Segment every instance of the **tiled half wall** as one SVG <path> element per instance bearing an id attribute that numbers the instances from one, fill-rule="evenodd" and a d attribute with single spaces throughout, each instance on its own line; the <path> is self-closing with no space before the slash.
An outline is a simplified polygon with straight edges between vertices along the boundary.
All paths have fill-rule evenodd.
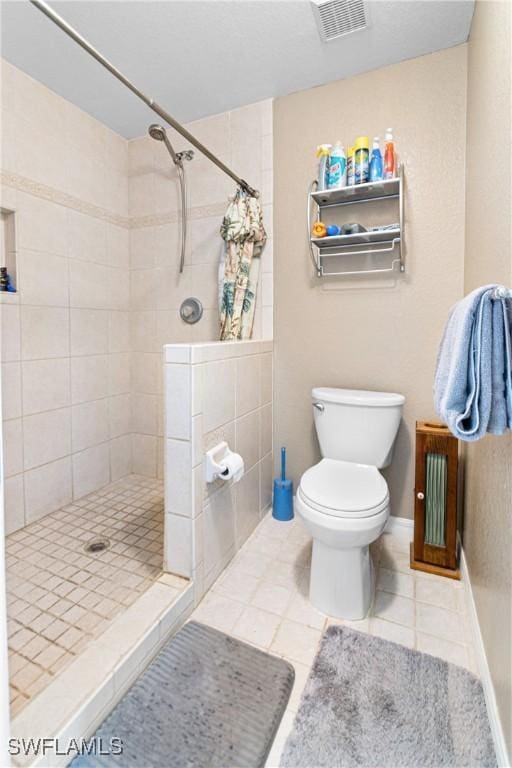
<path id="1" fill-rule="evenodd" d="M 196 601 L 206 591 L 247 539 L 271 504 L 272 480 L 272 341 L 245 341 L 247 342 L 167 345 L 164 349 L 165 429 L 165 530 L 164 558 L 166 570 L 194 580 Z M 206 485 L 204 478 L 204 453 L 223 440 L 244 459 L 245 473 L 239 483 L 219 481 Z"/>

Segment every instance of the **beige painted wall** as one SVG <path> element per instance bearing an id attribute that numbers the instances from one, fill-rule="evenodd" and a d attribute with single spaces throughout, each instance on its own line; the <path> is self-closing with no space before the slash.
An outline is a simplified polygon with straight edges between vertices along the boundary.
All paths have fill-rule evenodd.
<path id="1" fill-rule="evenodd" d="M 310 403 L 310 391 L 314 384 L 402 392 L 407 400 L 392 467 L 384 472 L 389 481 L 393 514 L 412 518 L 413 456 L 415 420 L 433 417 L 432 386 L 437 349 L 448 310 L 462 295 L 464 246 L 464 174 L 466 90 L 466 45 L 461 46 L 278 99 L 274 106 L 274 221 L 277 258 L 275 262 L 275 374 L 276 446 L 289 446 L 289 468 L 296 483 L 305 469 L 319 459 Z M 360 134 L 382 135 L 388 125 L 394 126 L 399 154 L 405 165 L 407 273 L 392 285 L 380 278 L 373 283 L 343 280 L 333 283 L 339 290 L 325 290 L 325 283 L 316 279 L 308 256 L 304 222 L 307 186 L 316 173 L 315 148 L 320 143 L 340 139 L 346 143 Z M 358 220 L 354 205 L 346 220 Z"/>
<path id="2" fill-rule="evenodd" d="M 479 285 L 494 282 L 512 285 L 511 236 L 510 212 L 512 207 L 510 176 L 511 161 L 510 140 L 511 79 L 510 74 L 511 4 L 507 2 L 477 2 L 468 48 L 468 90 L 465 288 L 468 292 Z M 511 617 L 512 589 L 511 579 L 512 533 L 512 434 L 505 437 L 488 436 L 481 441 L 466 446 L 466 502 L 464 542 L 478 615 L 508 748 L 512 756 Z"/>

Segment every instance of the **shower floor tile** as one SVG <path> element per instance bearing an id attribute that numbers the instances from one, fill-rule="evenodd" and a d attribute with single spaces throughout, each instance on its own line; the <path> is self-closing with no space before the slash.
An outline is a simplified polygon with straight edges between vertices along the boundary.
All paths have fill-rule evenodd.
<path id="1" fill-rule="evenodd" d="M 163 483 L 157 480 L 131 475 L 79 500 L 6 537 L 8 619 L 11 716 L 15 715 L 85 649 L 91 640 L 100 636 L 112 621 L 152 585 L 162 572 L 163 550 Z M 108 540 L 107 549 L 88 553 L 85 547 L 96 540 Z"/>

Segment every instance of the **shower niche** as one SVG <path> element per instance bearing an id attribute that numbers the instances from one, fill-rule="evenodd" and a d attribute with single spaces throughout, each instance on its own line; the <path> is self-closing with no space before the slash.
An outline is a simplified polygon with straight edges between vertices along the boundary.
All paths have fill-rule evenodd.
<path id="1" fill-rule="evenodd" d="M 461 505 L 462 495 L 459 491 L 461 466 L 459 459 L 459 441 L 453 436 L 445 425 L 437 422 L 416 422 L 416 461 L 414 527 L 414 539 L 411 545 L 411 568 L 452 578 L 461 579 L 458 564 L 458 533 L 461 516 Z"/>
<path id="2" fill-rule="evenodd" d="M 17 283 L 15 229 L 15 212 L 4 208 L 0 208 L 0 291 L 4 294 L 15 293 Z"/>

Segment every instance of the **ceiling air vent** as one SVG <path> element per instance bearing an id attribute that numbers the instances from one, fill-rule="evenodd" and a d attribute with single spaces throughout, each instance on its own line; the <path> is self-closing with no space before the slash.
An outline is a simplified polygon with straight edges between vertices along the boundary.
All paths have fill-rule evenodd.
<path id="1" fill-rule="evenodd" d="M 312 4 L 320 34 L 323 41 L 328 42 L 353 32 L 363 29 L 368 26 L 367 14 L 363 0 L 312 0 Z"/>

